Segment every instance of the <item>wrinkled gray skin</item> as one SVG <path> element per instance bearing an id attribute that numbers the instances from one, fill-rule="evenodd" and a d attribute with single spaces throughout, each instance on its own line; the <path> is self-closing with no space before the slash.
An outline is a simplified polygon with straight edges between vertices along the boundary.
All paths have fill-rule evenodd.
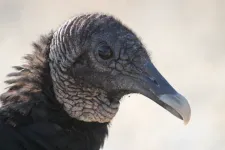
<path id="1" fill-rule="evenodd" d="M 166 109 L 179 118 L 184 120 L 186 124 L 190 118 L 190 108 L 188 103 L 185 98 L 178 94 L 174 89 L 162 76 L 153 65 L 145 48 L 135 34 L 112 16 L 99 14 L 86 14 L 71 19 L 63 25 L 54 33 L 50 48 L 50 68 L 55 94 L 58 101 L 63 104 L 66 111 L 71 117 L 87 122 L 110 122 L 117 112 L 119 107 L 119 101 L 124 94 L 135 93 L 139 93 L 151 99 Z"/>

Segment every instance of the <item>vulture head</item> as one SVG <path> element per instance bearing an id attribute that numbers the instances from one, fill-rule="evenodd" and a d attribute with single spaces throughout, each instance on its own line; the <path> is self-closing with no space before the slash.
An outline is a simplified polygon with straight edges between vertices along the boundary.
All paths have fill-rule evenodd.
<path id="1" fill-rule="evenodd" d="M 69 116 L 85 122 L 94 122 L 103 123 L 110 122 L 117 113 L 119 106 L 121 97 L 127 94 L 134 93 L 142 94 L 155 102 L 186 123 L 189 121 L 191 112 L 190 107 L 187 100 L 172 87 L 156 68 L 152 62 L 147 51 L 140 40 L 135 33 L 112 16 L 103 14 L 84 14 L 71 19 L 65 23 L 54 33 L 50 43 L 49 62 L 50 72 L 53 84 L 54 93 L 58 102 L 62 104 Z"/>

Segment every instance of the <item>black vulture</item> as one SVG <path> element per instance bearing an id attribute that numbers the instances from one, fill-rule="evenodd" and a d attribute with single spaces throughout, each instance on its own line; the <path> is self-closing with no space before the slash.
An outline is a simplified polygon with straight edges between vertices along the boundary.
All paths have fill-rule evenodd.
<path id="1" fill-rule="evenodd" d="M 118 111 L 121 97 L 131 93 L 139 93 L 147 97 L 155 102 L 186 123 L 189 121 L 191 112 L 188 101 L 173 88 L 159 72 L 153 64 L 147 51 L 140 40 L 135 33 L 112 15 L 97 13 L 82 14 L 68 20 L 55 31 L 51 31 L 48 35 L 42 36 L 38 42 L 33 43 L 34 51 L 24 57 L 26 61 L 22 66 L 14 66 L 16 71 L 8 75 L 9 79 L 5 82 L 9 85 L 6 91 L 0 97 L 2 105 L 0 112 L 0 150 L 98 150 L 104 145 L 104 140 L 108 133 L 108 127 L 111 121 Z"/>

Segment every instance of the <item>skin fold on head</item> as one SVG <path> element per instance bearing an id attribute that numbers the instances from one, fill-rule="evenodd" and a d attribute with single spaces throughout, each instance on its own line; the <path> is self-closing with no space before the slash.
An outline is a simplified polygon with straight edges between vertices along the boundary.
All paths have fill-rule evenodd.
<path id="1" fill-rule="evenodd" d="M 121 97 L 127 94 L 134 93 L 142 94 L 155 102 L 186 123 L 189 121 L 191 113 L 190 107 L 187 100 L 174 89 L 159 72 L 151 61 L 147 51 L 137 36 L 127 27 L 110 15 L 100 14 L 86 14 L 75 17 L 69 20 L 60 27 L 54 34 L 50 46 L 49 60 L 50 71 L 53 82 L 54 91 L 57 99 L 63 105 L 66 112 L 72 117 L 85 122 L 100 122 L 98 123 L 110 122 L 116 114 L 118 110 Z"/>

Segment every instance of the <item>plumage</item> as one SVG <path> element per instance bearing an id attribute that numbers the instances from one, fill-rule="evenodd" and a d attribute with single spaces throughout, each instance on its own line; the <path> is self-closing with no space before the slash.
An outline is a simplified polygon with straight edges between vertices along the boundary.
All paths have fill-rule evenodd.
<path id="1" fill-rule="evenodd" d="M 122 96 L 131 93 L 140 93 L 150 98 L 179 118 L 187 122 L 190 118 L 190 108 L 186 100 L 173 89 L 157 70 L 151 62 L 149 55 L 141 42 L 133 32 L 119 21 L 112 16 L 103 14 L 94 13 L 92 14 L 84 14 L 70 19 L 55 31 L 51 31 L 48 35 L 42 36 L 38 42 L 33 43 L 34 52 L 23 57 L 27 61 L 24 65 L 12 67 L 17 71 L 7 75 L 10 79 L 5 82 L 10 85 L 7 91 L 1 95 L 0 99 L 3 105 L 0 110 L 0 149 L 5 150 L 94 150 L 99 150 L 104 144 L 105 137 L 108 135 L 108 127 L 111 121 L 116 114 L 119 108 L 119 102 Z"/>

